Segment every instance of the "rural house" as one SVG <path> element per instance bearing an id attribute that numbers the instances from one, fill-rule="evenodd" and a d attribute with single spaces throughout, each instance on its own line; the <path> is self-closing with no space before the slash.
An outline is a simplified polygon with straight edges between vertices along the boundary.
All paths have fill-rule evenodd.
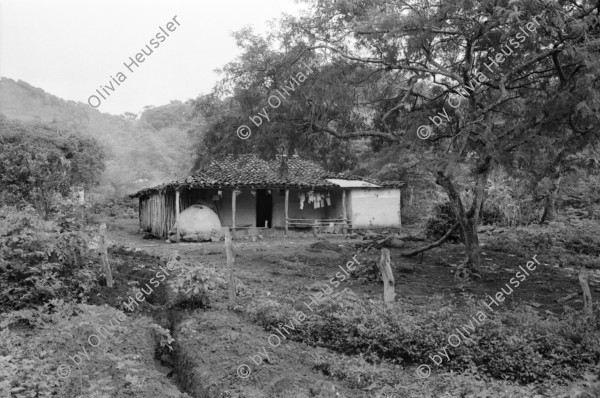
<path id="1" fill-rule="evenodd" d="M 346 229 L 387 227 L 401 227 L 400 204 L 402 182 L 382 182 L 344 174 L 327 172 L 317 164 L 295 157 L 279 156 L 274 160 L 269 161 L 261 159 L 254 155 L 244 155 L 238 158 L 230 157 L 221 161 L 213 161 L 208 167 L 185 179 L 142 190 L 131 196 L 139 198 L 139 213 L 140 229 L 165 239 L 177 220 L 177 215 L 187 208 L 197 204 L 209 206 L 219 217 L 222 225 L 231 227 L 233 231 L 253 227 L 282 229 L 286 232 L 291 228 L 309 228 L 325 232 L 340 232 Z"/>

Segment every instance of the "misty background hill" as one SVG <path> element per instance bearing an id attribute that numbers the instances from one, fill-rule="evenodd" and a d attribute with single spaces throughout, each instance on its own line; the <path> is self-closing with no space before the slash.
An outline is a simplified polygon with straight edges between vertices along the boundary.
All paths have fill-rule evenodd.
<path id="1" fill-rule="evenodd" d="M 100 185 L 92 190 L 92 195 L 98 199 L 124 195 L 146 187 L 153 186 L 188 175 L 191 167 L 194 144 L 199 141 L 202 122 L 200 118 L 192 115 L 193 101 L 183 102 L 175 101 L 163 106 L 147 106 L 140 114 L 127 113 L 118 116 L 102 113 L 86 104 L 64 100 L 20 80 L 16 81 L 8 78 L 0 78 L 0 114 L 11 120 L 43 123 L 56 130 L 57 136 L 69 132 L 96 139 L 104 149 L 106 169 L 102 176 Z"/>

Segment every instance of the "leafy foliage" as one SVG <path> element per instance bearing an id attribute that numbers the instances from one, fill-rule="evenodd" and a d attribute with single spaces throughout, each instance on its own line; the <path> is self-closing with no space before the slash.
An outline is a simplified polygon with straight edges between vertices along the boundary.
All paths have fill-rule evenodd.
<path id="1" fill-rule="evenodd" d="M 20 211 L 12 207 L 1 207 L 0 212 L 0 289 L 0 310 L 19 309 L 40 305 L 54 298 L 83 300 L 92 287 L 97 276 L 87 267 L 93 261 L 88 251 L 90 236 L 81 230 L 64 230 L 57 221 L 42 221 L 31 207 Z"/>
<path id="2" fill-rule="evenodd" d="M 600 229 L 595 221 L 588 221 L 562 222 L 556 222 L 544 227 L 534 225 L 527 227 L 521 227 L 509 232 L 491 236 L 486 244 L 489 249 L 518 255 L 522 257 L 529 257 L 531 253 L 543 253 L 551 265 L 576 268 L 583 267 L 594 269 L 600 269 Z"/>
<path id="3" fill-rule="evenodd" d="M 94 199 L 117 197 L 170 180 L 187 176 L 191 166 L 191 150 L 194 142 L 198 141 L 199 127 L 203 122 L 191 114 L 191 102 L 183 103 L 176 101 L 164 106 L 148 107 L 139 115 L 133 114 L 116 116 L 101 112 L 88 106 L 61 99 L 21 81 L 16 81 L 6 78 L 0 78 L 0 112 L 10 119 L 23 120 L 42 126 L 52 140 L 58 143 L 69 143 L 92 140 L 96 141 L 98 150 L 81 152 L 71 151 L 74 155 L 80 154 L 101 159 L 105 166 L 98 176 L 99 185 L 88 191 Z M 85 159 L 76 162 L 74 158 L 67 158 L 71 161 L 72 171 L 84 175 L 90 172 L 95 172 L 94 167 L 81 169 L 73 163 L 93 165 Z"/>
<path id="4" fill-rule="evenodd" d="M 435 240 L 439 239 L 447 233 L 457 221 L 454 209 L 450 203 L 442 203 L 434 206 L 431 215 L 427 220 L 425 227 L 425 232 L 427 237 Z M 464 241 L 464 236 L 462 230 L 456 229 L 448 239 L 449 242 L 453 242 L 455 243 Z"/>
<path id="5" fill-rule="evenodd" d="M 172 307 L 189 309 L 200 308 L 210 307 L 209 292 L 218 289 L 225 289 L 227 284 L 222 273 L 218 271 L 215 267 L 209 264 L 195 263 L 184 263 L 177 254 L 169 260 L 168 267 L 173 267 L 176 271 L 176 275 L 169 280 L 168 284 L 172 291 L 174 296 L 170 301 Z"/>
<path id="6" fill-rule="evenodd" d="M 8 313 L 0 323 L 0 393 L 11 391 L 10 395 L 19 398 L 60 396 L 65 397 L 103 397 L 148 396 L 157 395 L 175 398 L 187 397 L 161 377 L 152 364 L 154 349 L 148 342 L 148 331 L 153 333 L 157 347 L 163 346 L 167 349 L 173 340 L 169 332 L 146 317 L 129 317 L 120 311 L 107 306 L 92 306 L 53 299 L 43 306 Z M 60 366 L 70 368 L 70 373 L 64 377 L 56 373 Z M 79 355 L 78 364 L 72 359 Z M 114 381 L 107 384 L 106 380 Z"/>
<path id="7" fill-rule="evenodd" d="M 19 205 L 26 203 L 33 204 L 47 218 L 53 209 L 56 195 L 68 196 L 70 188 L 78 186 L 89 187 L 97 184 L 104 169 L 103 152 L 95 140 L 72 134 L 58 136 L 48 126 L 41 124 L 25 124 L 0 117 L 0 145 L 3 149 L 0 153 L 0 204 Z"/>
<path id="8" fill-rule="evenodd" d="M 291 332 L 288 338 L 312 345 L 325 347 L 347 355 L 360 355 L 370 362 L 387 361 L 400 364 L 430 363 L 429 357 L 447 345 L 450 358 L 448 362 L 445 357 L 441 367 L 462 372 L 476 370 L 476 374 L 486 378 L 505 379 L 528 383 L 549 381 L 565 383 L 583 375 L 586 370 L 591 370 L 600 359 L 600 335 L 595 328 L 599 326 L 597 320 L 590 324 L 571 315 L 566 315 L 561 319 L 554 316 L 543 317 L 526 309 L 506 310 L 492 314 L 488 311 L 488 317 L 471 335 L 472 339 L 463 341 L 455 348 L 449 345 L 447 339 L 450 334 L 456 334 L 456 327 L 467 323 L 484 306 L 467 297 L 467 305 L 460 310 L 453 305 L 444 304 L 439 298 L 431 302 L 425 311 L 414 308 L 407 302 L 399 302 L 389 309 L 384 309 L 376 302 L 365 303 L 349 302 L 341 311 L 339 307 L 324 305 L 321 311 L 308 313 L 301 325 Z M 252 312 L 257 322 L 267 329 L 272 331 L 295 315 L 295 311 L 286 305 L 272 301 L 260 303 Z"/>

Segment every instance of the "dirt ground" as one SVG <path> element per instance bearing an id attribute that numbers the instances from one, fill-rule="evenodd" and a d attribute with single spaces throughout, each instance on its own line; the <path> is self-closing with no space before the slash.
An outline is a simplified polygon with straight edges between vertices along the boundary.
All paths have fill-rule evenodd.
<path id="1" fill-rule="evenodd" d="M 169 323 L 176 342 L 175 367 L 180 372 L 173 377 L 181 387 L 192 396 L 205 397 L 368 397 L 368 392 L 352 389 L 342 383 L 328 379 L 321 371 L 315 369 L 314 359 L 326 350 L 290 341 L 286 341 L 275 349 L 268 344 L 269 333 L 254 323 L 241 311 L 228 308 L 225 291 L 211 303 L 210 308 L 175 314 L 154 314 Z M 262 297 L 269 297 L 277 301 L 306 301 L 312 284 L 328 280 L 350 256 L 356 253 L 353 243 L 358 242 L 339 236 L 325 235 L 315 238 L 311 235 L 294 233 L 287 237 L 278 234 L 254 241 L 243 236 L 235 240 L 235 276 L 247 289 Z M 416 305 L 424 305 L 430 297 L 441 293 L 460 304 L 458 293 L 469 293 L 482 300 L 494 294 L 530 260 L 483 249 L 482 283 L 466 283 L 455 280 L 451 272 L 464 255 L 462 245 L 448 244 L 430 251 L 421 257 L 405 258 L 400 256 L 401 249 L 391 249 L 397 295 Z M 136 249 L 152 255 L 166 258 L 176 250 L 185 261 L 209 263 L 226 270 L 226 259 L 223 242 L 173 244 L 158 240 L 145 240 L 138 232 L 136 220 L 120 220 L 108 219 L 108 242 Z M 575 272 L 558 268 L 544 262 L 544 253 L 533 253 L 542 264 L 512 296 L 507 305 L 526 304 L 541 312 L 551 311 L 558 314 L 564 310 L 564 305 L 555 301 L 569 293 L 580 291 Z M 381 283 L 348 283 L 347 287 L 362 299 L 381 298 L 383 291 Z M 313 250 L 310 245 L 325 239 L 339 249 L 333 250 Z M 257 365 L 251 362 L 250 355 L 256 356 L 261 349 L 270 358 Z M 388 371 L 404 373 L 414 379 L 414 368 L 397 369 L 391 366 Z M 583 304 L 580 299 L 573 299 L 567 304 L 579 310 Z M 246 378 L 238 377 L 239 366 L 253 373 Z M 406 242 L 406 249 L 420 246 L 423 242 Z M 592 291 L 598 291 L 596 285 L 592 281 Z"/>

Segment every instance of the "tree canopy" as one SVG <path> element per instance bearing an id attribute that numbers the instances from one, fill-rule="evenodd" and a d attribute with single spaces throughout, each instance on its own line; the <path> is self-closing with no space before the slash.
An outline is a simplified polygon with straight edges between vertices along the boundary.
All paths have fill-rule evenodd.
<path id="1" fill-rule="evenodd" d="M 223 68 L 224 77 L 212 95 L 197 99 L 195 110 L 209 117 L 202 156 L 208 151 L 275 153 L 279 145 L 318 160 L 345 159 L 337 167 L 352 168 L 354 146 L 349 140 L 369 141 L 374 153 L 388 146 L 395 149 L 399 159 L 416 159 L 448 194 L 466 238 L 468 265 L 479 263 L 477 229 L 490 173 L 497 167 L 534 182 L 547 178 L 555 183 L 546 184 L 547 197 L 553 196 L 557 179 L 574 157 L 592 153 L 600 138 L 599 123 L 599 5 L 592 1 L 517 1 L 513 0 L 405 1 L 316 0 L 306 2 L 310 8 L 302 17 L 287 17 L 265 38 L 244 29 L 235 36 L 244 54 Z M 304 81 L 292 85 L 290 78 L 307 65 L 316 65 Z M 269 98 L 287 87 L 293 90 L 276 110 Z M 255 130 L 250 138 L 242 141 L 234 132 L 242 124 Z M 249 119 L 262 113 L 260 125 L 253 125 Z"/>
<path id="2" fill-rule="evenodd" d="M 14 205 L 26 202 L 36 205 L 46 216 L 50 208 L 52 196 L 56 193 L 66 196 L 71 188 L 80 187 L 88 188 L 98 184 L 105 167 L 103 150 L 95 140 L 81 136 L 75 133 L 59 132 L 46 125 L 38 123 L 29 124 L 13 121 L 0 117 L 0 145 L 3 149 L 0 153 L 0 188 L 2 204 Z"/>

